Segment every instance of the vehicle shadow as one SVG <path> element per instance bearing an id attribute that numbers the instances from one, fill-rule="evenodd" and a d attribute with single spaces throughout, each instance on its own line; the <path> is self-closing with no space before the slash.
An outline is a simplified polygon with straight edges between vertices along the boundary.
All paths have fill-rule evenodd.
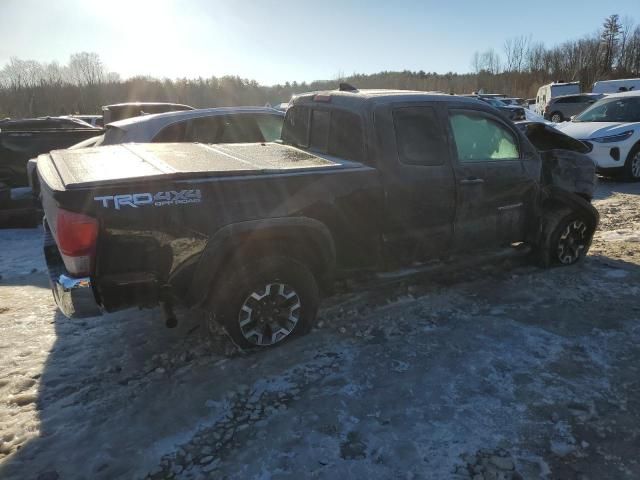
<path id="1" fill-rule="evenodd" d="M 168 403 L 165 390 L 175 389 L 178 372 L 197 363 L 212 365 L 224 359 L 225 347 L 223 341 L 203 339 L 199 316 L 182 312 L 176 329 L 165 329 L 162 312 L 156 310 L 130 311 L 84 319 L 67 319 L 56 310 L 50 320 L 39 321 L 40 331 L 33 331 L 33 342 L 42 352 L 42 360 L 24 366 L 26 373 L 38 381 L 37 393 L 31 396 L 20 393 L 8 399 L 16 416 L 14 432 L 2 432 L 16 450 L 0 464 L 0 479 L 115 478 L 125 474 L 118 450 L 125 450 L 135 465 L 136 445 L 128 438 L 146 437 L 140 444 L 152 443 L 159 416 L 172 415 L 172 409 L 182 402 Z M 25 356 L 34 345 L 25 345 L 23 350 L 10 352 L 16 359 Z M 15 437 L 31 438 L 20 444 Z M 13 373 L 22 373 L 17 365 Z"/>

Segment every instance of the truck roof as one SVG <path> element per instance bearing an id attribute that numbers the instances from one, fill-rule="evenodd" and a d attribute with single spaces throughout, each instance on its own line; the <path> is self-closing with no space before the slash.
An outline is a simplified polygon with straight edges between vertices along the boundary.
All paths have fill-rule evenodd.
<path id="1" fill-rule="evenodd" d="M 353 91 L 333 90 L 310 92 L 297 95 L 292 100 L 291 105 L 306 104 L 332 104 L 356 110 L 359 108 L 364 109 L 374 105 L 380 105 L 399 102 L 422 102 L 453 101 L 476 103 L 476 99 L 437 92 L 416 91 L 408 90 L 376 89 L 363 89 Z"/>

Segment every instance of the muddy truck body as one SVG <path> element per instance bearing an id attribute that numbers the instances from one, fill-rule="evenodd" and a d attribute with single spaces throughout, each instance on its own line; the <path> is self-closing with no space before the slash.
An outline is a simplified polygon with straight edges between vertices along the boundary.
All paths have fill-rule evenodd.
<path id="1" fill-rule="evenodd" d="M 45 217 L 45 252 L 55 298 L 63 314 L 83 317 L 130 307 L 150 307 L 161 303 L 170 315 L 173 304 L 206 309 L 209 325 L 221 324 L 237 344 L 244 347 L 272 346 L 312 328 L 321 293 L 337 277 L 361 271 L 387 270 L 458 252 L 479 252 L 523 242 L 531 245 L 537 259 L 545 264 L 575 264 L 587 253 L 599 215 L 589 202 L 596 171 L 588 157 L 553 162 L 553 168 L 543 168 L 544 160 L 520 129 L 494 108 L 478 100 L 419 92 L 337 90 L 297 96 L 287 111 L 281 143 L 207 145 L 199 144 L 128 144 L 80 150 L 55 151 L 39 157 L 37 165 Z M 552 179 L 568 177 L 559 187 Z"/>

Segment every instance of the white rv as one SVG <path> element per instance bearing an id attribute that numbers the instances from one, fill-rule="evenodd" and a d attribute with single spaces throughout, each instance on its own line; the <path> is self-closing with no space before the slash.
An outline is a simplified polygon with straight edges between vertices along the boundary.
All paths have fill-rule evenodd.
<path id="1" fill-rule="evenodd" d="M 545 109 L 550 99 L 560 96 L 580 93 L 580 82 L 566 82 L 558 83 L 554 82 L 549 84 L 544 85 L 539 88 L 536 98 L 536 113 L 543 116 L 545 113 Z"/>
<path id="2" fill-rule="evenodd" d="M 635 78 L 633 79 L 627 79 L 609 80 L 597 81 L 593 84 L 592 91 L 594 93 L 616 93 L 628 91 L 640 91 L 640 78 Z"/>

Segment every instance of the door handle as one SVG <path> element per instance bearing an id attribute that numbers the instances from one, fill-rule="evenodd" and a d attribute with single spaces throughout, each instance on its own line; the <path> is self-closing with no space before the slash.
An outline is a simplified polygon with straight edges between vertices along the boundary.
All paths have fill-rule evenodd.
<path id="1" fill-rule="evenodd" d="M 482 184 L 484 183 L 484 179 L 475 177 L 468 177 L 470 178 L 462 179 L 459 184 L 465 185 Z"/>

